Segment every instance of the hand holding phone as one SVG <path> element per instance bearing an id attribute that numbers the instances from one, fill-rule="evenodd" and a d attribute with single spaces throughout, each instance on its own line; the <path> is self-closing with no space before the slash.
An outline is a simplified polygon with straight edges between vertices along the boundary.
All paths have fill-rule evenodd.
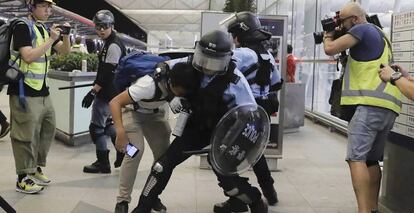
<path id="1" fill-rule="evenodd" d="M 133 144 L 129 143 L 128 143 L 126 147 L 126 154 L 132 158 L 133 158 L 137 155 L 139 151 Z"/>

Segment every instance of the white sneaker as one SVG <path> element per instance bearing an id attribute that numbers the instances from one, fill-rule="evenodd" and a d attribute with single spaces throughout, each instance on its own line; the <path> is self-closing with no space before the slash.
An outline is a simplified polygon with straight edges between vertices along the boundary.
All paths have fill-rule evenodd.
<path id="1" fill-rule="evenodd" d="M 42 186 L 46 186 L 50 184 L 51 181 L 47 176 L 40 172 L 36 171 L 34 175 L 30 175 L 31 179 L 38 185 Z"/>

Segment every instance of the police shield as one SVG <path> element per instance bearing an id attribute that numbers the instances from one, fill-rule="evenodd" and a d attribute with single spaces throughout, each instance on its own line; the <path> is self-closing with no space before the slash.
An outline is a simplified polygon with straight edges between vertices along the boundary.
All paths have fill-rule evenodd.
<path id="1" fill-rule="evenodd" d="M 224 115 L 216 126 L 211 138 L 210 162 L 215 171 L 227 176 L 240 174 L 252 167 L 259 159 L 262 155 L 268 142 L 270 130 L 270 123 L 268 115 L 262 107 L 258 105 L 250 104 L 248 105 L 243 105 L 233 108 Z"/>

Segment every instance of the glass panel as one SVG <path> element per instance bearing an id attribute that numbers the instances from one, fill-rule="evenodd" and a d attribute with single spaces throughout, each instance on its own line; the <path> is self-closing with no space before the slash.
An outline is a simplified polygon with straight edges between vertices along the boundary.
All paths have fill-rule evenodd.
<path id="1" fill-rule="evenodd" d="M 308 109 L 312 109 L 312 105 L 313 91 L 314 91 L 313 86 L 313 75 L 314 63 L 312 62 L 298 62 L 296 65 L 296 71 L 297 73 L 301 73 L 301 81 L 303 84 L 304 82 L 306 86 L 305 103 L 305 107 Z"/>
<path id="2" fill-rule="evenodd" d="M 315 63 L 315 85 L 314 102 L 314 106 L 313 111 L 330 115 L 330 110 L 331 106 L 328 101 L 330 95 L 332 82 L 339 77 L 340 73 L 337 69 L 336 62 L 332 63 Z"/>

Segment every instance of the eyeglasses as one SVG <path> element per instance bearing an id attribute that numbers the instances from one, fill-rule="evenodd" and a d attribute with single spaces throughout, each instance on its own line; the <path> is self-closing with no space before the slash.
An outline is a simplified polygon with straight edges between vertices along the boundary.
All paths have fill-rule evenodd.
<path id="1" fill-rule="evenodd" d="M 111 25 L 109 24 L 97 24 L 96 26 L 95 24 L 95 29 L 98 30 L 105 30 L 111 27 Z"/>

